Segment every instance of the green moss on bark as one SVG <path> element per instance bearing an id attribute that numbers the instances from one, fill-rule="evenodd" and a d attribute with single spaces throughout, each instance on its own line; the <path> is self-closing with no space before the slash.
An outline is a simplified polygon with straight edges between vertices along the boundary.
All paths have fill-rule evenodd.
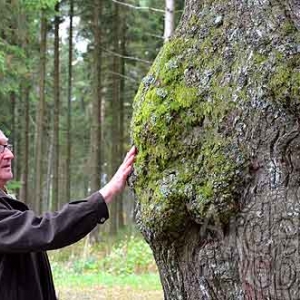
<path id="1" fill-rule="evenodd" d="M 201 224 L 207 217 L 213 222 L 227 223 L 231 215 L 236 213 L 241 190 L 249 162 L 249 150 L 243 142 L 244 119 L 249 107 L 263 109 L 265 104 L 287 106 L 287 101 L 299 103 L 299 88 L 300 84 L 299 67 L 299 52 L 291 53 L 291 48 L 296 46 L 299 36 L 290 22 L 282 24 L 278 34 L 281 43 L 267 41 L 261 32 L 258 37 L 262 42 L 257 47 L 257 41 L 248 41 L 245 33 L 235 32 L 231 14 L 226 17 L 215 15 L 214 11 L 207 11 L 205 18 L 206 24 L 201 23 L 201 18 L 193 17 L 189 23 L 192 33 L 183 38 L 176 38 L 166 43 L 142 83 L 134 102 L 134 115 L 132 121 L 132 140 L 139 150 L 135 170 L 136 174 L 135 189 L 140 206 L 139 225 L 157 234 L 166 232 L 173 233 L 179 232 L 190 219 Z M 194 31 L 199 34 L 196 39 Z"/>

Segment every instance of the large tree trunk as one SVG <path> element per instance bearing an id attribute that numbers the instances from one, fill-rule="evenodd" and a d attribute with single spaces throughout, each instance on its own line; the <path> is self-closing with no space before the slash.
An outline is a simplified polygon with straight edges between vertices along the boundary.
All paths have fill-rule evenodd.
<path id="1" fill-rule="evenodd" d="M 182 21 L 173 38 L 165 44 L 149 73 L 144 79 L 135 100 L 132 127 L 133 139 L 139 150 L 135 170 L 134 187 L 138 202 L 137 211 L 137 223 L 153 251 L 160 273 L 165 299 L 258 299 L 299 299 L 300 258 L 299 253 L 300 142 L 299 123 L 300 101 L 300 52 L 299 47 L 300 29 L 299 3 L 295 1 L 229 1 L 187 0 Z"/>

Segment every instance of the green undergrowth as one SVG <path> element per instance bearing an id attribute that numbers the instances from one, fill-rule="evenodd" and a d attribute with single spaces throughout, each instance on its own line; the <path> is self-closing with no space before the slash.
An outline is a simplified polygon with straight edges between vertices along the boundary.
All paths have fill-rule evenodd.
<path id="1" fill-rule="evenodd" d="M 150 248 L 140 235 L 136 233 L 130 234 L 123 232 L 122 238 L 106 238 L 101 242 L 92 246 L 87 244 L 85 239 L 76 244 L 66 248 L 54 251 L 50 251 L 49 253 L 55 284 L 59 286 L 83 286 L 102 285 L 111 286 L 115 285 L 130 286 L 134 288 L 160 289 L 160 282 L 152 252 Z"/>
<path id="2" fill-rule="evenodd" d="M 57 265 L 53 268 L 53 274 L 55 285 L 58 289 L 65 288 L 82 288 L 99 286 L 114 287 L 114 286 L 123 287 L 127 286 L 134 289 L 145 290 L 161 290 L 161 285 L 158 273 L 137 274 L 123 275 L 114 275 L 110 273 L 106 272 L 90 273 L 86 272 L 79 274 L 67 271 Z"/>

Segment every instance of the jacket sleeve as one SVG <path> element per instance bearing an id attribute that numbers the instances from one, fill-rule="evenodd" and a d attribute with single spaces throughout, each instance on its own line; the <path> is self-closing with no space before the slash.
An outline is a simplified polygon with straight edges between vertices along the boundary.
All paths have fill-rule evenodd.
<path id="1" fill-rule="evenodd" d="M 45 213 L 40 216 L 36 216 L 32 210 L 21 211 L 17 210 L 10 210 L 2 204 L 0 204 L 0 253 L 34 252 L 51 250 L 61 248 L 76 242 L 86 235 L 99 223 L 104 223 L 109 217 L 107 206 L 99 192 L 93 194 L 85 200 L 71 202 L 67 204 L 59 211 L 50 213 Z"/>

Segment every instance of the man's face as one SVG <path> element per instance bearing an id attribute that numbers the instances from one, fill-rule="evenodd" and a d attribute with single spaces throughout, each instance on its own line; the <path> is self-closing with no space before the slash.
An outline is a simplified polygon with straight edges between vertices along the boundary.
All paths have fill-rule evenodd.
<path id="1" fill-rule="evenodd" d="M 11 164 L 12 160 L 14 157 L 13 153 L 7 148 L 5 148 L 3 153 L 0 153 L 0 188 L 3 188 L 7 182 L 13 178 L 13 172 L 12 174 Z M 8 139 L 0 130 L 0 145 L 7 145 L 8 143 Z M 0 149 L 1 151 L 1 147 Z"/>

